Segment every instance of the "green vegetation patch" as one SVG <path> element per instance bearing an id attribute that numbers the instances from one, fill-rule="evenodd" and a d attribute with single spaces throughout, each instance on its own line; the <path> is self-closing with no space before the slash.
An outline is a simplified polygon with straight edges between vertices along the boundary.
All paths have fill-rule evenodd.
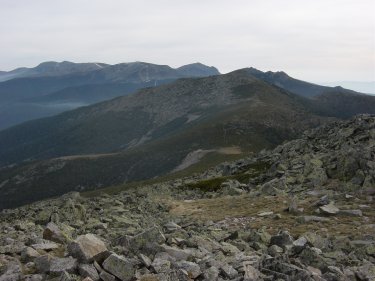
<path id="1" fill-rule="evenodd" d="M 187 187 L 194 189 L 198 189 L 203 191 L 206 192 L 211 192 L 216 191 L 220 188 L 221 184 L 227 180 L 229 178 L 227 177 L 219 177 L 217 178 L 216 178 L 200 181 L 196 183 L 188 184 Z"/>
<path id="2" fill-rule="evenodd" d="M 219 177 L 200 181 L 196 183 L 187 184 L 187 188 L 198 189 L 205 192 L 213 192 L 218 190 L 223 182 L 232 179 L 238 180 L 239 182 L 247 184 L 251 178 L 257 177 L 262 173 L 266 172 L 270 168 L 270 164 L 265 162 L 258 162 L 248 165 L 248 171 L 237 174 L 223 177 Z"/>
<path id="3" fill-rule="evenodd" d="M 271 165 L 269 163 L 265 162 L 256 162 L 251 164 L 250 164 L 245 172 L 239 173 L 228 177 L 226 178 L 233 179 L 234 179 L 242 183 L 246 184 L 248 183 L 250 179 L 257 177 L 263 173 L 264 173 L 269 169 Z"/>

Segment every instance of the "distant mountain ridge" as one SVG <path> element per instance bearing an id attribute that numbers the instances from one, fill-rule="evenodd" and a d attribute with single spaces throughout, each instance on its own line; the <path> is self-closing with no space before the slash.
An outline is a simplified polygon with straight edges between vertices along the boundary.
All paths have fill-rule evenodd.
<path id="1" fill-rule="evenodd" d="M 34 68 L 22 68 L 0 75 L 0 79 L 10 75 L 14 78 L 0 83 L 0 130 L 29 120 L 58 114 L 64 111 L 106 100 L 133 92 L 140 88 L 151 87 L 171 82 L 179 78 L 194 77 L 203 77 L 220 74 L 216 68 L 197 63 L 184 66 L 175 69 L 165 65 L 157 65 L 143 62 L 123 63 L 112 65 L 97 63 L 87 63 L 79 64 L 68 62 L 45 62 Z M 90 95 L 94 92 L 95 96 Z"/>
<path id="2" fill-rule="evenodd" d="M 338 86 L 339 85 L 345 88 L 353 90 L 358 92 L 375 95 L 375 81 L 337 81 L 335 82 L 322 82 L 321 84 L 332 87 Z"/>
<path id="3" fill-rule="evenodd" d="M 75 63 L 67 61 L 59 62 L 50 61 L 41 63 L 37 66 L 32 68 L 21 67 L 8 72 L 4 71 L 0 71 L 0 82 L 1 82 L 17 78 L 27 77 L 50 76 L 68 75 L 69 74 L 84 72 L 97 70 L 102 68 L 108 66 L 108 64 L 100 63 Z"/>
<path id="4" fill-rule="evenodd" d="M 311 98 L 324 93 L 332 88 L 315 84 L 296 79 L 291 77 L 283 71 L 273 72 L 271 71 L 263 72 L 257 69 L 251 67 L 247 69 L 248 73 L 260 79 L 268 82 L 298 95 Z"/>
<path id="5" fill-rule="evenodd" d="M 182 77 L 201 77 L 220 74 L 218 70 L 214 67 L 210 67 L 200 63 L 194 63 L 182 66 L 178 68 L 172 68 L 166 65 L 160 65 L 143 62 L 139 62 L 121 63 L 112 65 L 104 63 L 75 63 L 67 61 L 59 62 L 52 61 L 40 63 L 38 66 L 31 68 L 22 67 L 11 71 L 0 71 L 0 82 L 18 78 L 49 76 L 61 76 L 81 73 L 85 73 L 98 71 L 102 73 L 102 75 L 94 75 L 94 78 L 101 78 L 106 77 L 107 83 L 111 79 L 120 80 L 120 75 L 125 75 L 124 80 L 129 83 L 129 77 L 131 72 L 135 73 L 140 71 L 143 68 L 145 72 L 151 70 L 149 79 L 158 79 L 155 75 L 156 72 L 160 72 L 159 79 Z M 108 75 L 115 72 L 115 75 Z"/>

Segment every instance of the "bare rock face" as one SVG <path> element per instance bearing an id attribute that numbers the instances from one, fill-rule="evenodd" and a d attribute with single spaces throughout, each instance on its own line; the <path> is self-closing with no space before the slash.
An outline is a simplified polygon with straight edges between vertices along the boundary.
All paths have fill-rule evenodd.
<path id="1" fill-rule="evenodd" d="M 135 272 L 135 270 L 132 262 L 126 258 L 115 254 L 111 254 L 103 263 L 103 267 L 104 269 L 118 278 L 123 281 L 129 281 L 133 279 Z"/>
<path id="2" fill-rule="evenodd" d="M 99 281 L 99 275 L 94 265 L 88 264 L 80 264 L 78 268 L 78 271 L 81 277 L 86 278 L 90 278 L 90 280 L 95 281 Z"/>
<path id="3" fill-rule="evenodd" d="M 166 239 L 164 235 L 159 228 L 159 227 L 154 226 L 132 237 L 127 237 L 127 238 L 124 242 L 124 246 L 135 252 L 140 251 L 147 253 L 155 252 L 156 250 L 156 246 L 159 244 L 163 243 Z"/>
<path id="4" fill-rule="evenodd" d="M 21 253 L 21 260 L 25 262 L 28 262 L 32 261 L 36 258 L 40 256 L 39 252 L 38 252 L 34 249 L 30 247 L 25 247 Z"/>
<path id="5" fill-rule="evenodd" d="M 93 234 L 85 234 L 87 235 L 82 235 L 68 245 L 68 251 L 70 255 L 78 259 L 80 262 L 87 263 L 94 261 L 100 261 L 104 259 L 108 255 L 108 251 L 106 246 L 103 241 L 102 241 Z"/>
<path id="6" fill-rule="evenodd" d="M 55 223 L 51 222 L 49 222 L 46 227 L 43 233 L 43 238 L 47 240 L 59 243 L 64 243 L 66 240 L 67 242 L 67 236 L 63 234 L 63 233 L 60 229 Z"/>
<path id="7" fill-rule="evenodd" d="M 294 241 L 293 242 L 293 237 L 286 231 L 281 231 L 280 233 L 276 235 L 271 237 L 270 245 L 276 245 L 282 248 L 286 248 L 288 246 L 292 245 Z"/>
<path id="8" fill-rule="evenodd" d="M 196 278 L 202 273 L 199 266 L 195 263 L 187 261 L 180 261 L 182 262 L 177 262 L 177 267 L 186 271 L 189 278 L 195 279 Z"/>
<path id="9" fill-rule="evenodd" d="M 77 260 L 71 257 L 66 257 L 68 258 L 54 258 L 51 260 L 50 267 L 49 271 L 51 275 L 57 276 L 65 271 L 69 273 L 75 273 L 76 270 L 78 265 Z"/>

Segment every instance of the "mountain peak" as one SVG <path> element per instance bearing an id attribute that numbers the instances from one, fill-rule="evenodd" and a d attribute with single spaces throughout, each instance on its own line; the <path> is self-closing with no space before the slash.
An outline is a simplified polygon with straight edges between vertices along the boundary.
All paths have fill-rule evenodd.
<path id="1" fill-rule="evenodd" d="M 220 73 L 216 67 L 210 66 L 205 65 L 199 62 L 198 62 L 190 64 L 184 65 L 176 69 L 183 75 L 196 77 L 197 76 L 207 76 L 220 75 Z"/>

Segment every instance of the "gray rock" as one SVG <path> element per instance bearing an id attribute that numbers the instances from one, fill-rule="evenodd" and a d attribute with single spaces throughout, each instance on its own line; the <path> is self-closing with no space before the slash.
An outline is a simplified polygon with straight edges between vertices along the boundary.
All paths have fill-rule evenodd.
<path id="1" fill-rule="evenodd" d="M 42 250 L 49 251 L 54 250 L 59 248 L 59 245 L 53 242 L 46 241 L 46 242 L 35 244 L 33 244 L 30 246 L 36 250 Z"/>
<path id="2" fill-rule="evenodd" d="M 21 266 L 19 263 L 15 262 L 9 262 L 11 263 L 7 264 L 5 272 L 1 272 L 0 270 L 0 281 L 18 281 L 23 279 L 23 275 Z"/>
<path id="3" fill-rule="evenodd" d="M 271 235 L 263 229 L 258 229 L 260 230 L 254 230 L 250 231 L 250 233 L 248 237 L 247 241 L 252 242 L 258 242 L 264 244 L 269 244 L 271 239 Z"/>
<path id="4" fill-rule="evenodd" d="M 52 258 L 50 261 L 50 267 L 49 271 L 51 275 L 57 276 L 64 272 L 64 271 L 68 273 L 75 273 L 78 265 L 77 260 L 71 257 L 66 257 L 68 258 Z"/>
<path id="5" fill-rule="evenodd" d="M 61 281 L 75 281 L 75 276 L 71 274 L 67 273 L 69 272 L 64 271 L 56 280 Z"/>
<path id="6" fill-rule="evenodd" d="M 68 245 L 68 253 L 72 256 L 76 258 L 83 263 L 89 263 L 94 261 L 94 260 L 98 261 L 102 261 L 106 257 L 108 256 L 108 251 L 103 241 L 102 242 L 99 238 L 92 234 L 85 234 L 87 235 L 82 235 Z"/>
<path id="7" fill-rule="evenodd" d="M 48 255 L 43 255 L 39 257 L 35 258 L 34 262 L 37 270 L 37 272 L 41 273 L 45 273 L 49 272 L 52 258 L 51 256 L 47 254 Z"/>
<path id="8" fill-rule="evenodd" d="M 340 210 L 339 213 L 341 215 L 348 216 L 352 216 L 361 217 L 363 214 L 361 210 Z"/>
<path id="9" fill-rule="evenodd" d="M 260 191 L 262 194 L 271 195 L 275 196 L 276 195 L 284 194 L 283 189 L 284 191 L 287 187 L 286 183 L 285 178 L 281 179 L 277 178 L 275 178 L 266 183 L 262 185 Z"/>
<path id="10" fill-rule="evenodd" d="M 293 239 L 289 232 L 285 231 L 281 231 L 280 233 L 271 237 L 270 244 L 272 245 L 276 245 L 284 249 L 288 246 L 292 245 L 293 243 Z"/>
<path id="11" fill-rule="evenodd" d="M 257 214 L 259 217 L 266 217 L 270 216 L 274 214 L 273 211 L 264 211 L 266 212 L 261 212 Z"/>
<path id="12" fill-rule="evenodd" d="M 99 273 L 103 271 L 102 267 L 101 266 L 98 262 L 94 261 L 93 264 L 93 265 L 95 268 Z"/>
<path id="13" fill-rule="evenodd" d="M 291 198 L 290 199 L 288 203 L 288 212 L 292 214 L 296 214 L 300 213 L 300 210 L 298 208 L 298 200 L 295 196 Z"/>
<path id="14" fill-rule="evenodd" d="M 57 243 L 62 243 L 66 242 L 68 238 L 66 234 L 65 236 L 63 233 L 55 223 L 51 222 L 49 222 L 46 227 L 43 233 L 43 238 Z"/>
<path id="15" fill-rule="evenodd" d="M 219 273 L 220 273 L 218 268 L 214 266 L 211 266 L 203 272 L 203 274 L 204 280 L 211 281 L 217 281 L 219 277 Z"/>
<path id="16" fill-rule="evenodd" d="M 180 226 L 173 222 L 168 222 L 168 223 L 164 225 L 164 227 L 168 232 L 172 232 L 177 230 L 182 228 L 180 227 L 182 226 Z"/>
<path id="17" fill-rule="evenodd" d="M 80 276 L 84 278 L 89 277 L 94 281 L 98 281 L 99 280 L 99 276 L 98 272 L 95 267 L 94 265 L 90 264 L 80 264 L 78 267 L 78 271 Z"/>
<path id="18" fill-rule="evenodd" d="M 302 223 L 317 222 L 328 222 L 331 220 L 328 218 L 316 216 L 300 216 L 296 219 L 298 223 Z"/>
<path id="19" fill-rule="evenodd" d="M 298 240 L 293 241 L 293 246 L 296 247 L 305 247 L 305 246 L 307 243 L 308 242 L 306 238 L 302 236 L 297 239 Z"/>
<path id="20" fill-rule="evenodd" d="M 314 203 L 314 206 L 318 206 L 318 207 L 326 205 L 328 205 L 330 202 L 328 195 L 325 195 L 321 197 L 318 201 Z"/>
<path id="21" fill-rule="evenodd" d="M 192 252 L 187 249 L 180 249 L 175 247 L 171 247 L 166 245 L 161 245 L 161 249 L 165 252 L 169 254 L 168 255 L 172 257 L 177 261 L 187 260 L 192 256 Z"/>
<path id="22" fill-rule="evenodd" d="M 292 248 L 292 252 L 293 254 L 297 254 L 299 253 L 307 246 L 308 242 L 306 238 L 302 236 L 293 242 Z"/>
<path id="23" fill-rule="evenodd" d="M 236 180 L 227 180 L 221 184 L 221 188 L 218 192 L 224 195 L 234 196 L 243 194 L 245 192 L 242 188 L 247 185 L 244 185 L 242 184 Z"/>
<path id="24" fill-rule="evenodd" d="M 139 257 L 144 265 L 145 266 L 148 268 L 149 267 L 150 267 L 152 262 L 150 258 L 142 254 L 139 254 Z"/>
<path id="25" fill-rule="evenodd" d="M 324 269 L 325 265 L 325 262 L 322 256 L 322 252 L 320 249 L 312 247 L 305 247 L 301 253 L 300 252 L 299 256 L 302 262 L 309 265 L 317 268 L 321 270 Z"/>
<path id="26" fill-rule="evenodd" d="M 284 252 L 283 248 L 280 247 L 276 245 L 273 245 L 269 247 L 268 250 L 268 254 L 274 257 L 279 255 L 283 253 Z"/>
<path id="27" fill-rule="evenodd" d="M 260 279 L 261 273 L 256 268 L 251 265 L 247 264 L 248 265 L 244 266 L 244 281 L 259 281 Z"/>
<path id="28" fill-rule="evenodd" d="M 365 262 L 362 266 L 358 267 L 355 271 L 355 275 L 357 278 L 358 279 L 362 281 L 375 280 L 375 265 L 370 262 Z"/>
<path id="29" fill-rule="evenodd" d="M 171 262 L 168 260 L 159 258 L 155 258 L 151 265 L 152 269 L 157 273 L 165 273 L 169 272 L 171 266 Z"/>
<path id="30" fill-rule="evenodd" d="M 223 276 L 227 278 L 232 279 L 236 278 L 238 275 L 238 271 L 232 267 L 233 266 L 226 264 L 224 264 L 220 266 L 220 271 Z"/>
<path id="31" fill-rule="evenodd" d="M 104 281 L 115 281 L 116 279 L 117 278 L 113 275 L 103 270 L 100 274 L 100 279 Z"/>
<path id="32" fill-rule="evenodd" d="M 122 256 L 117 255 L 115 254 L 111 254 L 103 263 L 103 267 L 104 269 L 118 278 L 123 281 L 128 281 L 132 280 L 135 274 L 135 271 L 133 263 L 128 259 Z"/>
<path id="33" fill-rule="evenodd" d="M 185 270 L 187 273 L 188 277 L 194 279 L 198 277 L 202 273 L 200 267 L 195 263 L 187 261 L 181 261 L 176 263 L 177 267 L 177 268 Z"/>
<path id="34" fill-rule="evenodd" d="M 326 249 L 330 247 L 330 243 L 328 239 L 321 236 L 315 233 L 311 232 L 308 232 L 304 234 L 304 236 L 307 240 L 309 244 L 316 248 L 321 249 Z"/>
<path id="35" fill-rule="evenodd" d="M 330 204 L 319 207 L 320 211 L 324 214 L 329 215 L 333 215 L 338 214 L 340 210 L 332 203 L 330 203 Z"/>
<path id="36" fill-rule="evenodd" d="M 136 253 L 140 251 L 145 253 L 148 254 L 154 254 L 159 250 L 154 246 L 159 244 L 164 243 L 166 239 L 164 235 L 160 230 L 159 228 L 155 226 L 146 230 L 139 234 L 129 238 L 130 239 L 125 239 L 123 246 L 127 247 L 132 251 Z"/>
<path id="37" fill-rule="evenodd" d="M 25 281 L 42 281 L 44 279 L 43 275 L 39 274 L 32 274 L 28 275 L 25 275 L 24 278 Z"/>
<path id="38" fill-rule="evenodd" d="M 40 256 L 40 254 L 34 249 L 30 247 L 26 247 L 21 253 L 21 260 L 26 263 L 32 261 L 36 258 Z"/>

